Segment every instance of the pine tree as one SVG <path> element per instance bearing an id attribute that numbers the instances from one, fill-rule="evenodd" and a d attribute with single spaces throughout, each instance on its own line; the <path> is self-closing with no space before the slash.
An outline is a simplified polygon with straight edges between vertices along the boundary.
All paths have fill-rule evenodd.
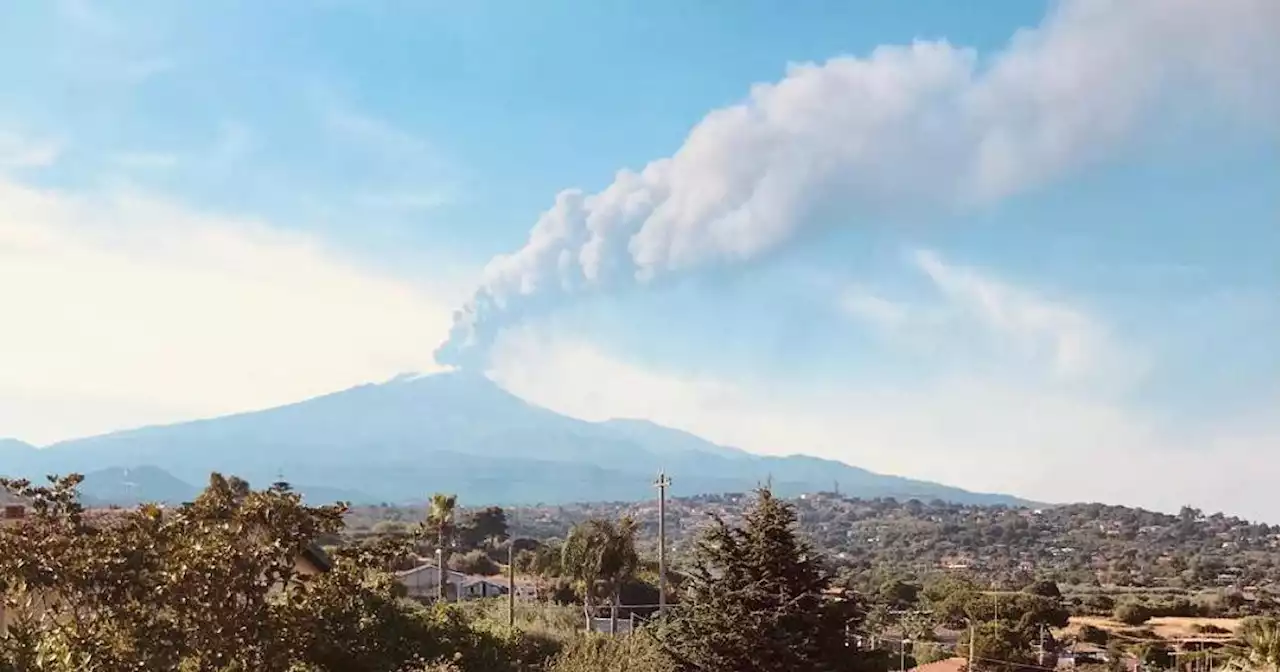
<path id="1" fill-rule="evenodd" d="M 687 592 L 661 636 L 663 648 L 679 670 L 690 672 L 819 672 L 867 669 L 867 659 L 854 645 L 854 632 L 860 627 L 864 611 L 851 596 L 827 594 L 833 579 L 811 546 L 795 534 L 795 513 L 786 503 L 774 498 L 766 488 L 761 490 L 741 526 L 731 526 L 718 517 L 697 543 Z"/>

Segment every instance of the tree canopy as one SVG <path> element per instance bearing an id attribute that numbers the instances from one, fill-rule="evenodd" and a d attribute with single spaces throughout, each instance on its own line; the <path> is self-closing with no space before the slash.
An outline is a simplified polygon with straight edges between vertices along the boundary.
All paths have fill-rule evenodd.
<path id="1" fill-rule="evenodd" d="M 811 546 L 796 535 L 794 510 L 762 489 L 739 527 L 717 518 L 698 541 L 682 600 L 661 637 L 664 649 L 681 672 L 799 672 L 865 669 L 866 658 L 859 654 L 851 634 L 857 631 L 863 616 L 862 606 L 848 595 L 828 595 L 833 578 Z"/>
<path id="2" fill-rule="evenodd" d="M 343 506 L 307 507 L 284 485 L 252 492 L 244 482 L 214 474 L 204 492 L 190 505 L 169 509 L 152 505 L 97 514 L 86 511 L 76 499 L 77 476 L 53 480 L 47 487 L 21 481 L 2 481 L 3 489 L 30 503 L 30 516 L 0 527 L 0 592 L 13 622 L 0 640 L 0 672 L 105 672 L 162 670 L 236 672 L 334 672 L 352 670 L 403 672 L 422 670 L 436 661 L 453 661 L 461 649 L 475 650 L 483 636 L 420 609 L 411 609 L 397 600 L 398 588 L 385 566 L 406 547 L 398 540 L 338 549 L 317 573 L 300 571 L 299 557 L 318 557 L 312 541 L 341 528 Z"/>

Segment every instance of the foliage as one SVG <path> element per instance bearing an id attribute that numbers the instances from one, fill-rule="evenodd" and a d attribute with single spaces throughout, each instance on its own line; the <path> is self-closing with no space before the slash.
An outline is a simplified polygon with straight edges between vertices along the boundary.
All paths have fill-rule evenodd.
<path id="1" fill-rule="evenodd" d="M 1132 626 L 1136 626 L 1144 624 L 1151 619 L 1151 615 L 1150 610 L 1142 603 L 1134 601 L 1127 601 L 1121 603 L 1116 606 L 1114 614 L 1114 619 L 1118 622 Z"/>
<path id="2" fill-rule="evenodd" d="M 590 520 L 576 526 L 572 529 L 562 548 L 561 568 L 574 581 L 583 598 L 584 608 L 589 612 L 593 605 L 606 601 L 619 605 L 621 588 L 636 575 L 640 562 L 635 546 L 636 523 L 631 518 L 624 518 L 616 524 L 606 520 Z"/>
<path id="3" fill-rule="evenodd" d="M 1106 646 L 1110 639 L 1109 633 L 1104 629 L 1091 625 L 1086 624 L 1079 629 L 1078 638 L 1080 641 L 1100 646 Z"/>
<path id="4" fill-rule="evenodd" d="M 801 531 L 849 577 L 848 586 L 864 594 L 874 594 L 890 575 L 908 582 L 923 582 L 946 567 L 963 567 L 984 585 L 1017 590 L 1037 579 L 1053 579 L 1064 593 L 1079 595 L 1087 603 L 1102 585 L 1112 589 L 1149 589 L 1194 592 L 1280 583 L 1280 527 L 1191 510 L 1172 515 L 1128 507 L 1082 504 L 1033 509 L 931 502 L 900 502 L 890 499 L 853 499 L 820 492 L 793 501 Z M 564 538 L 572 525 L 594 518 L 614 520 L 632 514 L 640 523 L 637 549 L 652 555 L 656 542 L 656 514 L 634 503 L 614 502 L 523 508 L 514 517 L 516 535 L 543 539 Z M 752 498 L 742 492 L 670 499 L 667 506 L 669 542 L 678 561 L 681 548 L 692 548 L 691 535 L 710 512 L 719 512 L 728 522 L 736 523 Z M 1264 612 L 1276 606 L 1263 592 L 1244 591 L 1255 597 L 1234 606 L 1225 592 L 1221 599 L 1204 605 L 1215 615 L 1238 616 Z M 373 521 L 398 514 L 392 509 L 361 509 L 361 521 Z M 1079 611 L 1110 615 L 1112 606 L 1082 603 Z"/>
<path id="5" fill-rule="evenodd" d="M 453 554 L 447 564 L 451 569 L 468 574 L 487 576 L 499 574 L 502 568 L 486 553 L 477 549 L 464 554 Z"/>
<path id="6" fill-rule="evenodd" d="M 1023 590 L 1028 593 L 1056 600 L 1062 599 L 1062 594 L 1056 582 L 1048 579 L 1040 579 L 1026 586 Z"/>
<path id="7" fill-rule="evenodd" d="M 1254 617 L 1243 620 L 1236 634 L 1245 646 L 1241 661 L 1247 669 L 1274 672 L 1280 669 L 1280 619 L 1273 617 Z"/>
<path id="8" fill-rule="evenodd" d="M 920 598 L 921 587 L 917 584 L 896 577 L 881 584 L 876 594 L 877 601 L 893 609 L 907 609 L 915 606 Z"/>
<path id="9" fill-rule="evenodd" d="M 439 563 L 439 570 L 442 577 L 447 574 L 451 542 L 455 529 L 455 519 L 457 503 L 457 496 L 452 494 L 434 493 L 430 500 L 427 517 L 425 523 L 426 527 L 436 534 Z M 440 580 L 439 585 L 439 599 L 443 601 L 448 598 L 447 593 L 448 581 Z"/>
<path id="10" fill-rule="evenodd" d="M 1172 666 L 1173 658 L 1172 654 L 1169 648 L 1163 645 L 1152 643 L 1145 643 L 1138 646 L 1133 654 L 1143 663 L 1156 669 L 1167 669 Z"/>
<path id="11" fill-rule="evenodd" d="M 863 614 L 860 604 L 846 596 L 827 596 L 833 578 L 807 543 L 796 536 L 794 509 L 761 489 L 753 507 L 746 513 L 742 526 L 731 526 L 717 518 L 699 539 L 681 606 L 661 635 L 663 649 L 679 671 L 728 672 L 803 670 L 820 671 L 861 669 L 864 661 L 852 644 L 849 630 L 856 630 Z"/>
<path id="12" fill-rule="evenodd" d="M 462 523 L 457 526 L 456 533 L 461 546 L 468 549 L 476 549 L 484 547 L 496 548 L 509 538 L 508 524 L 505 510 L 496 506 L 489 506 L 470 513 Z"/>
<path id="13" fill-rule="evenodd" d="M 1034 665 L 1036 661 L 1032 653 L 1028 633 L 1003 621 L 991 621 L 978 624 L 972 630 L 974 640 L 970 641 L 968 632 L 964 636 L 957 654 L 968 657 L 972 646 L 972 656 L 981 662 L 983 670 L 1012 670 L 1028 668 Z"/>
<path id="14" fill-rule="evenodd" d="M 206 490 L 190 505 L 168 510 L 149 505 L 92 517 L 76 500 L 77 476 L 54 480 L 43 488 L 23 481 L 3 483 L 6 489 L 31 503 L 31 515 L 16 524 L 0 526 L 0 591 L 17 617 L 6 637 L 0 638 L 0 670 L 7 672 L 75 672 L 159 670 L 238 672 L 414 671 L 448 661 L 465 671 L 513 669 L 513 642 L 475 630 L 444 612 L 429 612 L 400 602 L 398 585 L 384 569 L 407 545 L 396 539 L 338 549 L 328 570 L 314 575 L 298 571 L 297 558 L 311 552 L 311 541 L 342 526 L 342 506 L 308 507 L 283 483 L 264 491 L 250 491 L 245 482 L 213 475 Z"/>
<path id="15" fill-rule="evenodd" d="M 574 640 L 554 659 L 550 668 L 552 672 L 669 672 L 673 670 L 671 663 L 661 651 L 653 638 L 638 635 L 616 638 L 599 635 L 590 635 Z"/>
<path id="16" fill-rule="evenodd" d="M 912 649 L 912 656 L 917 666 L 924 665 L 946 659 L 952 656 L 951 652 L 938 643 L 933 642 L 913 640 Z"/>

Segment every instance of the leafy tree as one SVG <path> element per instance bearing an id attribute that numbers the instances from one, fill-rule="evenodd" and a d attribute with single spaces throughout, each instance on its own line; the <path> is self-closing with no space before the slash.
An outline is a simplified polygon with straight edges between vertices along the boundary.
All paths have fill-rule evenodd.
<path id="1" fill-rule="evenodd" d="M 150 505 L 93 516 L 77 502 L 78 475 L 52 481 L 48 487 L 22 481 L 0 481 L 6 490 L 31 502 L 31 515 L 17 523 L 0 526 L 0 592 L 15 618 L 6 637 L 0 637 L 0 672 L 103 672 L 158 670 L 186 672 L 336 672 L 340 671 L 409 672 L 439 661 L 454 660 L 466 671 L 485 641 L 496 659 L 505 654 L 502 644 L 425 612 L 407 610 L 398 600 L 399 586 L 384 567 L 407 549 L 406 541 L 388 538 L 339 550 L 329 561 L 316 554 L 311 540 L 341 528 L 344 506 L 307 507 L 283 484 L 256 493 L 239 481 L 214 474 L 206 490 L 192 504 L 172 509 Z M 296 560 L 306 554 L 328 570 L 315 574 L 300 572 Z"/>
<path id="2" fill-rule="evenodd" d="M 452 494 L 437 493 L 432 495 L 429 505 L 426 523 L 427 527 L 436 534 L 438 543 L 439 573 L 439 598 L 442 602 L 448 599 L 447 590 L 449 583 L 446 579 L 450 542 L 455 531 L 455 520 L 457 504 L 457 496 Z"/>
<path id="3" fill-rule="evenodd" d="M 968 657 L 972 647 L 972 657 L 981 662 L 981 670 L 1015 670 L 1033 667 L 1036 662 L 1028 641 L 1027 633 L 1002 621 L 991 621 L 978 624 L 972 629 L 973 638 L 971 642 L 968 630 L 963 636 L 957 655 Z"/>
<path id="4" fill-rule="evenodd" d="M 577 585 L 583 597 L 584 612 L 587 618 L 592 618 L 594 604 L 608 601 L 616 607 L 620 601 L 620 592 L 624 584 L 636 575 L 640 562 L 635 546 L 636 522 L 625 516 L 616 524 L 610 521 L 597 519 L 587 521 L 574 527 L 570 532 L 562 548 L 562 569 Z"/>
<path id="5" fill-rule="evenodd" d="M 1169 648 L 1160 644 L 1148 643 L 1144 643 L 1135 650 L 1136 657 L 1142 662 L 1156 669 L 1161 670 L 1171 668 L 1173 661 L 1173 657 Z"/>
<path id="6" fill-rule="evenodd" d="M 1026 592 L 1035 595 L 1056 600 L 1060 600 L 1062 595 L 1057 583 L 1051 580 L 1041 579 L 1030 584 L 1023 589 Z"/>
<path id="7" fill-rule="evenodd" d="M 853 598 L 827 595 L 833 579 L 810 545 L 796 535 L 794 510 L 763 488 L 739 528 L 717 518 L 697 543 L 682 604 L 661 637 L 664 650 L 681 672 L 826 671 L 864 669 L 867 660 L 853 647 L 849 634 L 861 624 L 863 609 Z"/>
<path id="8" fill-rule="evenodd" d="M 920 598 L 921 589 L 919 585 L 905 581 L 900 578 L 893 578 L 882 584 L 876 594 L 877 602 L 884 604 L 893 609 L 906 609 L 914 607 Z"/>
<path id="9" fill-rule="evenodd" d="M 1078 635 L 1080 641 L 1100 646 L 1104 646 L 1109 642 L 1110 638 L 1109 633 L 1104 629 L 1091 625 L 1086 624 L 1080 627 Z"/>
<path id="10" fill-rule="evenodd" d="M 1151 617 L 1150 611 L 1144 604 L 1134 601 L 1128 601 L 1118 604 L 1113 615 L 1115 620 L 1126 625 L 1135 626 L 1145 624 Z"/>
<path id="11" fill-rule="evenodd" d="M 497 563 L 482 550 L 476 549 L 464 554 L 453 554 L 448 564 L 457 571 L 469 574 L 488 576 L 499 574 L 501 570 Z"/>
<path id="12" fill-rule="evenodd" d="M 507 522 L 507 512 L 501 507 L 485 507 L 471 514 L 465 524 L 461 526 L 458 532 L 467 548 L 478 548 L 482 547 L 497 548 L 506 540 L 508 535 Z"/>

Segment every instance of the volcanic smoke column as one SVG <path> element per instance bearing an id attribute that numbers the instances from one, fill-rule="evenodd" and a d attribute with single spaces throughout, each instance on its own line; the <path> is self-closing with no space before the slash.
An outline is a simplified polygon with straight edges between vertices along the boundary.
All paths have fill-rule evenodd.
<path id="1" fill-rule="evenodd" d="M 1004 49 L 986 58 L 939 40 L 880 47 L 864 58 L 838 57 L 821 64 L 794 65 L 778 83 L 755 85 L 743 103 L 709 113 L 691 132 L 675 155 L 654 161 L 638 172 L 622 170 L 610 186 L 593 195 L 566 189 L 541 216 L 521 249 L 492 259 L 473 298 L 456 313 L 450 339 L 435 352 L 439 363 L 467 368 L 481 367 L 502 328 L 551 309 L 578 293 L 614 289 L 712 265 L 731 266 L 775 251 L 801 236 L 829 225 L 852 225 L 907 208 L 953 210 L 981 206 L 1036 187 L 1131 149 L 1150 128 L 1191 118 L 1214 121 L 1200 130 L 1250 124 L 1274 140 L 1280 117 L 1280 2 L 1273 0 L 1064 0 L 1034 29 L 1017 32 Z"/>

